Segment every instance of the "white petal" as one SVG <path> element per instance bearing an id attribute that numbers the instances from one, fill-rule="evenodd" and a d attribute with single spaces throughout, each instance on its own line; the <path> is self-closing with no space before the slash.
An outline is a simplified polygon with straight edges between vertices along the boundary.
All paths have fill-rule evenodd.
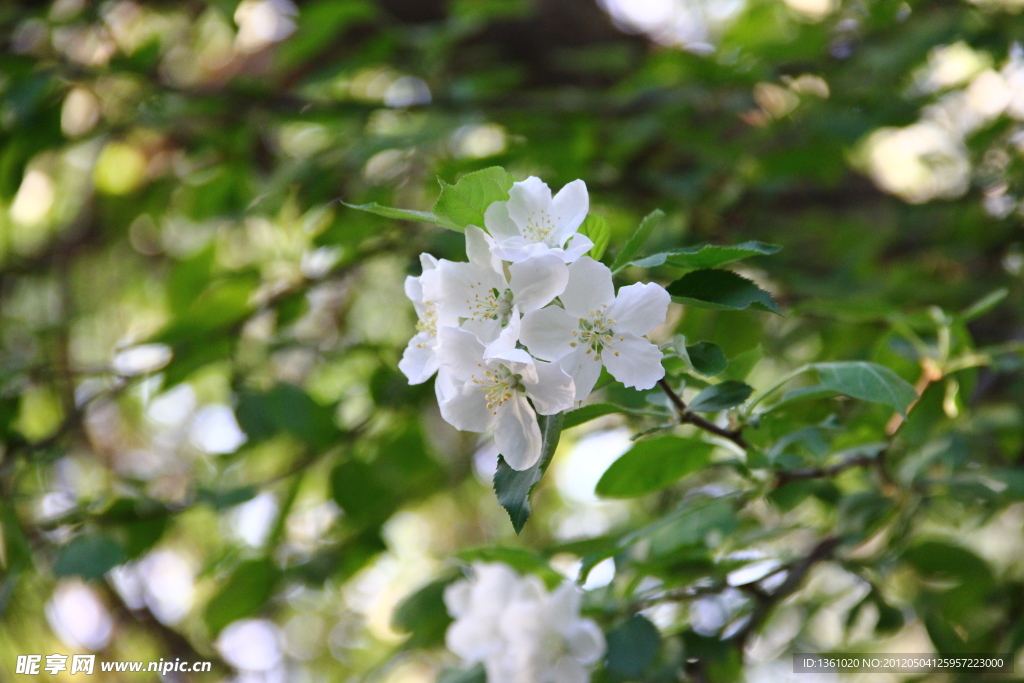
<path id="1" fill-rule="evenodd" d="M 559 361 L 562 368 L 573 378 L 576 391 L 575 401 L 585 400 L 590 394 L 600 375 L 602 364 L 593 352 L 587 353 L 587 349 L 580 347 Z"/>
<path id="2" fill-rule="evenodd" d="M 499 336 L 503 328 L 498 320 L 490 318 L 485 318 L 480 320 L 474 319 L 466 319 L 461 326 L 461 328 L 473 333 L 483 344 L 488 345 L 494 342 Z M 452 325 L 453 327 L 458 325 Z"/>
<path id="3" fill-rule="evenodd" d="M 612 376 L 626 386 L 644 390 L 652 388 L 665 374 L 662 364 L 662 352 L 653 344 L 644 338 L 624 332 L 616 335 L 613 340 L 607 344 L 602 352 L 602 359 Z"/>
<path id="4" fill-rule="evenodd" d="M 578 329 L 578 319 L 573 317 L 563 309 L 556 306 L 546 308 L 526 314 L 521 322 L 520 340 L 536 358 L 551 361 L 558 360 L 571 352 L 573 339 L 572 332 Z"/>
<path id="5" fill-rule="evenodd" d="M 494 430 L 494 439 L 499 452 L 511 468 L 518 470 L 528 469 L 539 461 L 541 453 L 542 439 L 535 413 L 523 396 L 517 394 L 497 408 L 497 418 Z"/>
<path id="6" fill-rule="evenodd" d="M 585 665 L 596 663 L 604 654 L 606 647 L 606 643 L 602 632 L 595 622 L 589 619 L 584 619 L 576 622 L 572 630 L 567 637 L 569 649 L 573 658 Z"/>
<path id="7" fill-rule="evenodd" d="M 438 259 L 429 253 L 421 253 L 419 259 L 420 257 L 421 268 L 424 273 L 436 268 L 438 263 Z"/>
<path id="8" fill-rule="evenodd" d="M 492 253 L 497 259 L 514 263 L 552 251 L 549 246 L 541 242 L 532 242 L 520 236 L 513 237 L 496 240 L 492 246 Z"/>
<path id="9" fill-rule="evenodd" d="M 511 237 L 519 237 L 520 233 L 518 228 L 509 215 L 508 207 L 506 201 L 493 202 L 484 212 L 485 226 L 488 232 L 495 238 L 499 240 Z"/>
<path id="10" fill-rule="evenodd" d="M 417 313 L 421 313 L 423 309 L 423 289 L 419 277 L 407 276 L 404 283 L 404 288 L 406 296 L 412 301 L 416 309 Z"/>
<path id="11" fill-rule="evenodd" d="M 478 376 L 482 377 L 485 370 L 483 360 L 484 346 L 475 335 L 468 331 L 456 328 L 446 327 L 439 330 L 437 351 L 440 364 L 447 368 L 456 383 L 469 381 Z"/>
<path id="12" fill-rule="evenodd" d="M 560 298 L 567 312 L 576 317 L 589 318 L 592 311 L 598 310 L 603 306 L 612 304 L 615 298 L 611 272 L 608 267 L 588 257 L 583 257 L 569 266 L 569 281 Z"/>
<path id="13" fill-rule="evenodd" d="M 566 410 L 571 409 L 575 401 L 575 387 L 572 378 L 557 364 L 541 362 L 535 362 L 535 367 L 538 380 L 534 383 L 526 384 L 527 395 L 532 400 L 537 412 L 542 415 L 551 415 Z"/>
<path id="14" fill-rule="evenodd" d="M 638 283 L 620 288 L 615 301 L 608 309 L 607 316 L 615 320 L 614 329 L 643 336 L 666 321 L 668 307 L 671 299 L 665 288 L 653 283 Z"/>
<path id="15" fill-rule="evenodd" d="M 465 232 L 467 257 L 469 262 L 482 268 L 493 269 L 492 256 L 490 249 L 493 242 L 478 226 L 466 226 Z"/>
<path id="16" fill-rule="evenodd" d="M 426 332 L 422 332 L 413 337 L 404 351 L 402 359 L 399 363 L 399 368 L 408 379 L 411 385 L 423 383 L 433 375 L 438 369 L 439 363 L 434 344 L 435 340 L 433 336 Z"/>
<path id="17" fill-rule="evenodd" d="M 509 352 L 522 350 L 516 348 L 520 336 L 521 320 L 518 307 L 514 305 L 512 309 L 511 316 L 508 323 L 492 341 L 488 342 L 484 352 L 484 357 L 490 359 L 499 357 L 520 362 L 530 362 L 529 356 L 524 351 L 522 355 L 516 354 L 509 357 Z M 497 325 L 499 321 L 490 321 Z"/>
<path id="18" fill-rule="evenodd" d="M 456 618 L 467 612 L 470 608 L 471 584 L 468 580 L 459 580 L 447 586 L 444 591 L 443 596 L 443 600 L 446 608 L 450 616 Z"/>
<path id="19" fill-rule="evenodd" d="M 539 309 L 546 305 L 563 292 L 567 284 L 569 275 L 568 268 L 558 255 L 551 253 L 545 253 L 511 265 L 509 269 L 510 275 L 510 284 L 515 302 L 523 313 Z"/>
<path id="20" fill-rule="evenodd" d="M 531 221 L 537 224 L 554 218 L 551 192 L 548 186 L 537 177 L 532 176 L 523 181 L 514 183 L 509 192 L 509 199 L 507 203 L 508 215 L 518 228 L 521 235 L 533 241 L 541 241 L 533 238 L 525 229 Z"/>
<path id="21" fill-rule="evenodd" d="M 490 428 L 494 422 L 493 412 L 487 408 L 487 403 L 485 395 L 478 385 L 471 383 L 464 383 L 458 387 L 439 404 L 441 415 L 447 422 L 460 431 L 483 432 Z"/>
<path id="22" fill-rule="evenodd" d="M 557 227 L 555 233 L 555 242 L 559 245 L 563 245 L 568 238 L 576 232 L 586 217 L 589 209 L 589 198 L 586 186 L 583 180 L 575 180 L 562 188 L 555 196 L 552 201 L 553 209 Z"/>
<path id="23" fill-rule="evenodd" d="M 567 634 L 571 629 L 575 621 L 579 620 L 579 613 L 582 600 L 582 595 L 579 589 L 574 583 L 564 582 L 551 593 L 547 607 L 548 615 L 547 619 L 550 627 L 560 634 Z"/>
<path id="24" fill-rule="evenodd" d="M 589 251 L 595 245 L 588 236 L 577 233 L 570 238 L 566 247 L 561 256 L 564 263 L 570 263 L 574 262 Z"/>
<path id="25" fill-rule="evenodd" d="M 481 320 L 493 315 L 493 290 L 497 289 L 501 294 L 507 287 L 504 278 L 489 268 L 484 268 L 470 263 L 442 261 L 439 267 L 440 281 L 438 302 L 443 309 L 458 318 Z"/>

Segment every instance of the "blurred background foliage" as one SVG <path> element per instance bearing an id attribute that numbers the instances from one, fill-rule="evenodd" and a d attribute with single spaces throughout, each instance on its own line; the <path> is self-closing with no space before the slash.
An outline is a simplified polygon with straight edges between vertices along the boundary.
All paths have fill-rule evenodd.
<path id="1" fill-rule="evenodd" d="M 588 611 L 609 631 L 610 650 L 599 680 L 785 680 L 791 651 L 1020 652 L 1024 644 L 1024 391 L 1020 345 L 1024 335 L 1024 175 L 1024 25 L 1018 0 L 310 0 L 108 1 L 4 2 L 0 21 L 0 679 L 9 680 L 17 654 L 92 651 L 107 659 L 211 659 L 214 673 L 181 680 L 218 681 L 247 669 L 245 681 L 432 681 L 457 663 L 438 646 L 448 621 L 439 594 L 461 560 L 496 559 L 549 579 L 586 577 Z M 888 407 L 793 393 L 744 425 L 753 448 L 743 458 L 720 444 L 707 467 L 646 498 L 599 500 L 593 486 L 635 433 L 657 426 L 665 397 L 609 386 L 598 400 L 637 409 L 567 430 L 524 533 L 517 538 L 490 488 L 494 448 L 441 422 L 430 386 L 409 387 L 395 366 L 416 320 L 401 288 L 420 251 L 461 259 L 461 236 L 438 228 L 351 211 L 341 201 L 428 210 L 443 180 L 494 164 L 559 186 L 581 177 L 612 232 L 612 257 L 646 212 L 660 207 L 669 217 L 646 250 L 759 239 L 784 248 L 738 268 L 774 294 L 787 315 L 676 308 L 657 340 L 713 341 L 730 361 L 723 375 L 763 390 L 804 362 L 862 359 L 884 363 L 916 387 L 922 398 L 904 425 Z M 622 281 L 675 279 L 670 266 L 626 269 Z M 765 578 L 788 577 L 770 595 L 736 587 Z M 106 680 L 148 680 L 145 674 L 96 674 Z M 687 392 L 706 385 L 691 372 Z"/>

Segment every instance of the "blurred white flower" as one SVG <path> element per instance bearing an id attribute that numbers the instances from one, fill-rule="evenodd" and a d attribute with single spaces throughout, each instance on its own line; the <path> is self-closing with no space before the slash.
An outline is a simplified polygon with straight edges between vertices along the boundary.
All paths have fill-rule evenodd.
<path id="1" fill-rule="evenodd" d="M 595 622 L 580 617 L 581 592 L 574 584 L 567 582 L 550 593 L 536 576 L 521 577 L 506 565 L 477 563 L 473 566 L 472 577 L 452 584 L 445 592 L 445 604 L 455 620 L 446 634 L 446 642 L 450 650 L 461 657 L 468 664 L 483 663 L 489 683 L 586 683 L 590 676 L 589 668 L 604 655 L 605 639 Z"/>
<path id="2" fill-rule="evenodd" d="M 83 648 L 94 651 L 103 650 L 109 642 L 113 627 L 113 621 L 107 609 L 90 587 L 80 580 L 73 579 L 60 582 L 45 609 L 45 614 L 55 634 L 70 648 Z"/>
<path id="3" fill-rule="evenodd" d="M 940 199 L 949 199 L 962 196 L 968 190 L 971 167 L 962 140 L 940 125 L 930 121 L 922 121 L 903 128 L 884 128 L 874 132 L 866 143 L 868 169 L 875 182 L 880 188 L 914 204 Z"/>
<path id="4" fill-rule="evenodd" d="M 261 619 L 249 619 L 233 622 L 223 629 L 216 642 L 216 648 L 227 663 L 240 670 L 250 672 L 260 672 L 272 670 L 281 662 L 284 639 L 277 625 L 270 621 Z"/>
<path id="5" fill-rule="evenodd" d="M 242 52 L 255 52 L 290 36 L 296 29 L 295 17 L 299 14 L 296 5 L 289 0 L 243 0 L 235 11 L 234 18 L 239 28 L 236 40 L 236 48 Z"/>

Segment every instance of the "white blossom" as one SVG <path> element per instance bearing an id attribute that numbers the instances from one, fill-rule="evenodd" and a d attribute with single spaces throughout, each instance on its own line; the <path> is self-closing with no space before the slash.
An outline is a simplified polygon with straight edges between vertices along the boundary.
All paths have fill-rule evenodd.
<path id="1" fill-rule="evenodd" d="M 589 198 L 585 183 L 580 179 L 565 185 L 553 198 L 550 189 L 542 180 L 532 176 L 523 181 L 514 183 L 509 192 L 509 200 L 492 203 L 485 212 L 485 226 L 494 239 L 492 250 L 495 256 L 505 261 L 518 262 L 543 253 L 554 253 L 566 263 L 571 263 L 590 250 L 594 243 L 589 238 L 577 232 L 589 211 Z"/>
<path id="2" fill-rule="evenodd" d="M 419 384 L 425 382 L 438 370 L 437 347 L 437 336 L 440 312 L 435 296 L 439 289 L 436 281 L 439 276 L 437 269 L 438 260 L 426 253 L 420 255 L 422 275 L 418 277 L 410 276 L 405 279 L 405 294 L 412 301 L 418 316 L 417 334 L 409 341 L 398 367 L 406 376 L 411 384 Z"/>
<path id="3" fill-rule="evenodd" d="M 534 357 L 557 362 L 574 378 L 577 401 L 585 399 L 593 389 L 603 364 L 613 376 L 627 387 L 650 390 L 664 375 L 661 351 L 643 336 L 665 321 L 671 296 L 660 286 L 652 283 L 623 286 L 616 297 L 610 269 L 586 256 L 569 266 L 569 281 L 560 298 L 563 307 L 551 306 L 524 316 L 520 338 Z"/>
<path id="4" fill-rule="evenodd" d="M 489 683 L 587 683 L 590 678 L 589 668 L 602 658 L 606 642 L 596 623 L 580 616 L 581 593 L 575 585 L 566 582 L 550 593 L 536 576 L 521 577 L 505 565 L 477 563 L 473 566 L 472 577 L 449 585 L 445 594 L 445 603 L 454 620 L 446 635 L 447 647 L 469 664 L 483 663 Z"/>
<path id="5" fill-rule="evenodd" d="M 536 310 L 548 304 L 563 291 L 568 280 L 568 268 L 556 254 L 543 253 L 508 266 L 509 278 L 505 274 L 505 269 L 501 261 L 493 257 L 489 248 L 493 241 L 479 228 L 470 225 L 466 231 L 468 263 L 457 263 L 443 260 L 438 263 L 439 281 L 438 303 L 446 318 L 460 321 L 460 326 L 472 332 L 488 346 L 486 356 L 491 358 L 501 347 L 514 348 L 517 336 L 519 314 Z"/>
<path id="6" fill-rule="evenodd" d="M 556 364 L 535 361 L 523 349 L 511 348 L 497 349 L 495 357 L 485 358 L 485 346 L 473 333 L 463 329 L 444 327 L 439 332 L 439 356 L 443 377 L 436 386 L 442 417 L 456 428 L 465 431 L 484 432 L 493 428 L 495 444 L 511 468 L 519 470 L 527 469 L 536 463 L 541 456 L 542 440 L 536 414 L 552 415 L 572 407 L 575 394 L 572 378 Z M 518 315 L 514 315 L 514 331 L 518 330 Z"/>

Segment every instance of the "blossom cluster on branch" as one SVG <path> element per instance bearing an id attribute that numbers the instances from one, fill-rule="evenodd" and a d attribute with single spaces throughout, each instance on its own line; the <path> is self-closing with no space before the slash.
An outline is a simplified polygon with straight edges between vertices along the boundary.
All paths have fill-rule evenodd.
<path id="1" fill-rule="evenodd" d="M 470 664 L 483 664 L 489 683 L 586 683 L 590 680 L 589 667 L 601 659 L 605 651 L 604 636 L 595 621 L 580 617 L 581 593 L 576 584 L 565 582 L 550 593 L 537 576 L 522 577 L 507 565 L 499 563 L 474 563 L 470 577 L 448 585 L 444 595 L 445 606 L 454 620 L 446 634 L 447 648 Z"/>
<path id="2" fill-rule="evenodd" d="M 423 383 L 436 373 L 435 390 L 443 418 L 461 431 L 485 432 L 492 429 L 498 450 L 513 469 L 525 470 L 539 461 L 543 444 L 536 414 L 552 415 L 572 408 L 592 392 L 603 365 L 615 379 L 630 387 L 647 390 L 664 376 L 661 351 L 643 336 L 665 321 L 671 296 L 658 284 L 634 284 L 615 291 L 610 268 L 586 255 L 594 243 L 578 231 L 589 210 L 589 195 L 582 179 L 567 184 L 554 197 L 546 184 L 534 176 L 513 184 L 507 201 L 492 202 L 484 214 L 484 229 L 471 225 L 465 229 L 467 262 L 454 262 L 421 254 L 422 275 L 406 279 L 405 289 L 418 314 L 417 334 L 412 338 L 399 365 L 411 384 Z"/>

